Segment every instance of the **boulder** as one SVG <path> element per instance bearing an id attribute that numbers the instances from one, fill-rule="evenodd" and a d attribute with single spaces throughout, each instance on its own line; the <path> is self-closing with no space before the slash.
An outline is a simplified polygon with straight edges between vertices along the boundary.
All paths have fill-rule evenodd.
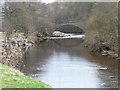
<path id="1" fill-rule="evenodd" d="M 73 36 L 73 34 L 64 33 L 59 31 L 55 31 L 54 33 L 53 31 L 53 36 L 65 37 L 68 36 Z"/>
<path id="2" fill-rule="evenodd" d="M 65 34 L 59 31 L 55 31 L 54 33 L 53 31 L 53 36 L 65 36 Z"/>

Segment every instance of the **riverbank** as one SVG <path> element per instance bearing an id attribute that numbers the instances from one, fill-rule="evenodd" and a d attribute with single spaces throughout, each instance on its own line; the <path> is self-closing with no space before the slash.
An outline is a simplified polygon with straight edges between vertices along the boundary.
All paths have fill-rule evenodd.
<path id="1" fill-rule="evenodd" d="M 98 54 L 98 53 L 102 56 L 110 57 L 115 59 L 119 60 L 118 53 L 112 50 L 111 51 L 111 47 L 110 49 L 109 47 L 105 45 L 106 46 L 102 45 L 104 46 L 94 46 L 94 45 L 91 47 L 85 45 L 85 47 L 89 49 L 89 51 L 93 53 Z"/>
<path id="2" fill-rule="evenodd" d="M 6 40 L 5 42 L 5 34 L 3 33 L 1 33 L 1 37 L 0 40 L 1 38 L 0 46 L 1 52 L 0 50 L 1 56 L 0 63 L 1 63 L 3 64 L 19 70 L 21 71 L 20 68 L 21 70 L 21 66 L 23 61 L 21 60 L 23 55 L 28 49 L 34 45 L 34 41 L 30 39 L 32 38 L 30 37 L 28 38 L 27 39 L 23 33 L 15 33 L 10 36 L 9 40 Z"/>
<path id="3" fill-rule="evenodd" d="M 40 81 L 33 80 L 32 78 L 26 76 L 17 70 L 11 68 L 2 64 L 0 64 L 0 85 L 2 85 L 0 88 L 50 88 L 50 86 Z"/>
<path id="4" fill-rule="evenodd" d="M 24 74 L 19 71 L 19 69 L 14 66 L 18 64 L 16 63 L 15 62 L 21 61 L 20 60 L 19 56 L 20 57 L 21 57 L 20 54 L 21 56 L 23 51 L 20 49 L 25 48 L 26 50 L 31 46 L 31 42 L 26 41 L 28 40 L 21 39 L 20 38 L 21 42 L 17 40 L 13 39 L 12 42 L 3 43 L 4 41 L 4 37 L 3 33 L 0 33 L 0 61 L 3 63 L 0 63 L 0 88 L 50 88 L 50 86 L 40 81 L 33 80 L 33 79 L 29 77 L 24 75 Z M 1 64 L 4 63 L 5 63 L 5 65 Z M 15 63 L 11 63 L 12 61 Z M 10 62 L 9 60 L 10 58 Z M 17 68 L 18 70 L 16 70 Z M 19 58 L 16 58 L 17 57 Z M 3 62 L 4 61 L 6 62 Z M 14 68 L 11 68 L 12 67 Z"/>
<path id="5" fill-rule="evenodd" d="M 89 32 L 86 32 L 84 42 L 84 46 L 88 48 L 90 52 L 97 53 L 99 53 L 103 56 L 109 57 L 117 59 L 119 59 L 118 56 L 118 46 L 116 45 L 110 45 L 114 43 L 109 43 L 108 41 L 104 41 L 104 39 L 100 37 L 101 36 L 97 34 L 99 33 L 95 34 L 97 33 L 92 33 L 92 30 L 91 32 L 87 33 Z"/>
<path id="6" fill-rule="evenodd" d="M 84 46 L 90 50 L 88 51 L 95 53 L 93 54 L 98 53 L 102 55 L 100 56 L 104 56 L 113 58 L 118 60 L 119 59 L 118 55 L 119 54 L 114 51 L 110 50 L 105 50 L 102 48 L 99 49 L 94 51 L 95 50 L 90 48 L 86 46 Z M 101 49 L 103 50 L 100 50 Z"/>

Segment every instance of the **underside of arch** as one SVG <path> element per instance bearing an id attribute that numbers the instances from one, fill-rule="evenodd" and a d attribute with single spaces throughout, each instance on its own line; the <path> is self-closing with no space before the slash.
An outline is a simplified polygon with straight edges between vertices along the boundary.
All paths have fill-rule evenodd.
<path id="1" fill-rule="evenodd" d="M 85 33 L 84 30 L 77 26 L 73 25 L 61 25 L 63 26 L 59 26 L 59 27 L 55 29 L 55 31 L 59 31 L 65 33 L 72 33 L 81 34 Z"/>

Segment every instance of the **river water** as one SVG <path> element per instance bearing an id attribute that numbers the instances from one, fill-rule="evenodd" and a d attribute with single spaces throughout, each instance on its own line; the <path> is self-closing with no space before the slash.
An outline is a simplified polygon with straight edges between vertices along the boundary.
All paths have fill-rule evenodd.
<path id="1" fill-rule="evenodd" d="M 94 54 L 90 52 L 85 48 L 83 46 L 82 40 L 78 39 L 67 39 L 63 40 L 48 40 L 44 42 L 43 42 L 39 45 L 37 45 L 28 50 L 29 51 L 25 53 L 24 58 L 25 70 L 25 74 L 26 74 L 34 79 L 43 81 L 44 82 L 50 85 L 54 88 L 100 88 L 109 87 L 113 88 L 114 87 L 118 87 L 118 64 L 117 60 L 116 60 L 102 56 L 98 54 Z"/>

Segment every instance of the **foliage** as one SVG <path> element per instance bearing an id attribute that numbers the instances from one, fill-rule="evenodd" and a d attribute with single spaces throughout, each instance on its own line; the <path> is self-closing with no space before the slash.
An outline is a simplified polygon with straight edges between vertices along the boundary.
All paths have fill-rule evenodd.
<path id="1" fill-rule="evenodd" d="M 99 45 L 98 43 L 104 43 L 110 47 L 113 51 L 117 51 L 118 47 L 118 16 L 118 7 L 117 2 L 108 2 L 104 3 L 86 2 L 87 3 L 81 2 L 55 2 L 50 4 L 46 4 L 39 2 L 35 3 L 27 2 L 18 2 L 6 2 L 3 6 L 3 13 L 4 17 L 3 22 L 3 28 L 6 33 L 7 37 L 10 37 L 10 34 L 14 33 L 16 31 L 23 32 L 28 38 L 33 32 L 37 34 L 33 34 L 36 35 L 39 33 L 42 37 L 42 35 L 45 36 L 50 34 L 54 29 L 52 28 L 55 28 L 55 25 L 76 22 L 80 24 L 81 25 L 82 24 L 85 29 L 86 34 L 85 43 L 88 46 L 94 46 L 95 43 Z"/>
<path id="2" fill-rule="evenodd" d="M 117 16 L 118 16 L 117 12 L 118 8 L 117 3 L 96 3 L 96 4 L 92 10 L 91 14 L 88 20 L 87 19 L 86 28 L 86 44 L 90 45 L 95 43 L 93 42 L 99 42 L 95 44 L 102 43 L 100 44 L 104 43 L 109 46 L 112 50 L 117 51 L 118 47 L 118 42 L 117 44 L 118 40 L 118 20 Z M 97 37 L 94 37 L 97 35 L 99 39 L 100 40 L 95 41 L 93 40 Z"/>
<path id="3" fill-rule="evenodd" d="M 51 7 L 51 11 L 54 13 L 51 13 L 54 18 L 56 24 L 66 23 L 73 22 L 84 22 L 87 18 L 92 7 L 92 3 L 88 3 L 78 2 L 65 2 L 59 3 L 61 2 L 56 2 L 52 4 Z"/>
<path id="4" fill-rule="evenodd" d="M 42 33 L 43 32 L 47 29 L 48 33 L 49 32 L 53 30 L 51 28 L 54 26 L 52 21 L 49 17 L 48 15 L 49 7 L 48 9 L 47 5 L 43 4 L 40 2 L 37 3 L 33 2 L 35 3 L 27 2 L 5 2 L 5 4 L 3 6 L 3 29 L 6 33 L 6 37 L 9 38 L 11 33 L 18 32 L 23 32 L 26 36 L 26 37 L 30 36 L 28 35 L 34 32 L 38 33 L 38 32 Z"/>

